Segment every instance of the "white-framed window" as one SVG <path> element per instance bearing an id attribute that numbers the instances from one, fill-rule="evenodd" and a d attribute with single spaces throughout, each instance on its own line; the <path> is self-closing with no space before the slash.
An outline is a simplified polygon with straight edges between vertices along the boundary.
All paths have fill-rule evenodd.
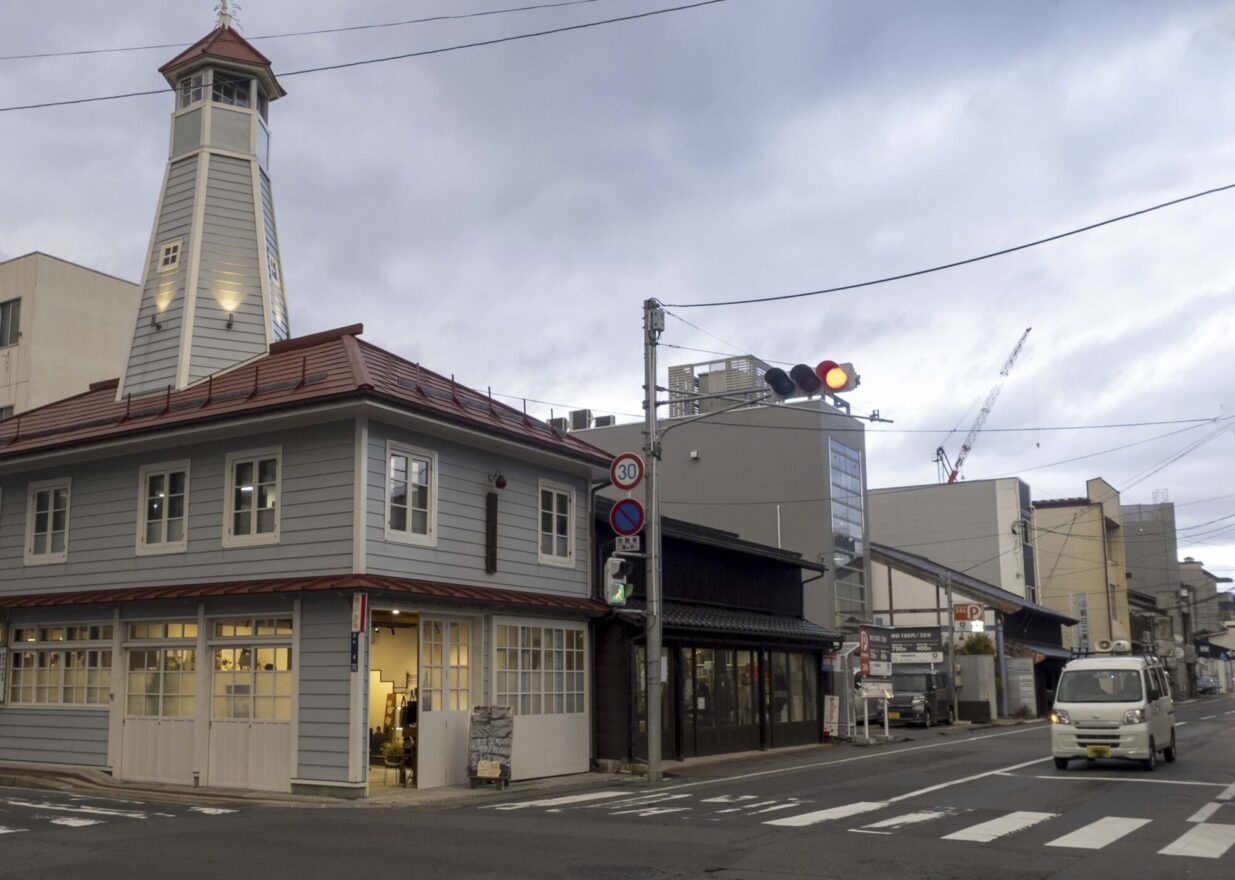
<path id="1" fill-rule="evenodd" d="M 230 453 L 226 461 L 227 477 L 223 544 L 227 547 L 277 543 L 279 539 L 279 514 L 278 503 L 281 485 L 281 448 Z"/>
<path id="2" fill-rule="evenodd" d="M 189 461 L 143 466 L 139 474 L 139 505 L 137 543 L 137 552 L 141 555 L 185 551 L 187 544 L 187 522 L 189 479 Z"/>
<path id="3" fill-rule="evenodd" d="M 182 248 L 182 239 L 178 239 L 161 244 L 158 272 L 163 273 L 172 271 L 179 265 Z"/>
<path id="4" fill-rule="evenodd" d="M 15 705 L 74 705 L 105 706 L 110 698 L 112 667 L 111 645 L 113 630 L 111 625 L 61 625 L 52 626 L 24 625 L 11 629 L 10 645 L 3 648 L 9 652 L 8 701 Z"/>
<path id="5" fill-rule="evenodd" d="M 248 719 L 262 721 L 286 721 L 291 719 L 292 689 L 292 646 L 293 622 L 290 617 L 252 618 L 213 619 L 211 627 L 212 639 L 211 655 L 212 667 L 211 716 L 214 720 Z"/>
<path id="6" fill-rule="evenodd" d="M 435 452 L 392 442 L 387 442 L 385 534 L 387 540 L 427 545 L 436 545 L 437 469 L 438 458 Z"/>
<path id="7" fill-rule="evenodd" d="M 213 73 L 212 102 L 246 108 L 250 106 L 250 99 L 251 79 L 215 70 Z"/>
<path id="8" fill-rule="evenodd" d="M 146 717 L 194 717 L 196 709 L 196 650 L 192 648 L 150 648 L 128 648 L 126 715 Z"/>
<path id="9" fill-rule="evenodd" d="M 268 251 L 268 258 L 269 276 L 273 287 L 277 288 L 281 288 L 281 276 L 278 258 Z"/>
<path id="10" fill-rule="evenodd" d="M 497 623 L 495 627 L 495 704 L 511 707 L 515 714 L 525 715 L 582 713 L 586 711 L 585 676 L 585 631 L 580 627 L 569 625 L 530 625 Z"/>
<path id="11" fill-rule="evenodd" d="M 538 558 L 540 562 L 556 565 L 574 566 L 574 530 L 573 526 L 574 490 L 567 486 L 541 480 L 539 486 Z"/>
<path id="12" fill-rule="evenodd" d="M 64 562 L 67 558 L 71 481 L 65 479 L 31 483 L 29 490 L 25 554 L 25 564 L 30 565 Z"/>
<path id="13" fill-rule="evenodd" d="M 0 347 L 5 347 L 17 344 L 20 338 L 20 298 L 16 298 L 0 303 Z"/>
<path id="14" fill-rule="evenodd" d="M 200 102 L 202 98 L 204 78 L 201 72 L 185 76 L 178 80 L 179 108 L 183 109 Z"/>

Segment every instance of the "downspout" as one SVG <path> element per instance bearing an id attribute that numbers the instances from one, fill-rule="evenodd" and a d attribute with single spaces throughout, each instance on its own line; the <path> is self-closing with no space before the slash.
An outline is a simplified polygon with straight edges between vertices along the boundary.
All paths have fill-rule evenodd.
<path id="1" fill-rule="evenodd" d="M 1000 717 L 1008 717 L 1008 685 L 1003 625 L 1004 615 L 1001 611 L 995 611 L 996 647 L 999 661 L 1000 683 L 999 693 L 1000 697 Z"/>

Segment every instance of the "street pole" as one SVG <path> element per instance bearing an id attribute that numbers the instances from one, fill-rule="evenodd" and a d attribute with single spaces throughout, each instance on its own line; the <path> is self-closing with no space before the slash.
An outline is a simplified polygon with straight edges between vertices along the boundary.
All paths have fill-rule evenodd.
<path id="1" fill-rule="evenodd" d="M 959 688 L 957 684 L 957 674 L 955 656 L 955 626 L 952 581 L 950 573 L 945 573 L 944 580 L 947 608 L 947 651 L 949 670 L 949 680 L 952 686 L 952 716 L 954 721 L 959 721 Z"/>
<path id="2" fill-rule="evenodd" d="M 657 416 L 656 347 L 664 326 L 664 312 L 657 300 L 649 299 L 644 302 L 645 420 L 646 443 L 644 448 L 646 489 L 647 525 L 646 583 L 647 587 L 645 624 L 646 646 L 646 675 L 648 784 L 660 783 L 662 776 L 662 714 L 661 710 L 662 676 L 661 650 L 662 640 L 661 556 L 658 470 L 661 454 Z"/>

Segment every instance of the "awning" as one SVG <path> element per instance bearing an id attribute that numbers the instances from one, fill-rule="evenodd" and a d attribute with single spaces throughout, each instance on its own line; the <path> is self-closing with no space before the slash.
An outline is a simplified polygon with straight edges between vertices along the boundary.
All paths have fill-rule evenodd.
<path id="1" fill-rule="evenodd" d="M 1057 645 L 1053 645 L 1009 639 L 1005 639 L 1005 645 L 1012 650 L 1025 656 L 1041 655 L 1041 658 L 1034 656 L 1035 663 L 1047 658 L 1069 660 L 1073 658 L 1072 652 L 1068 649 Z"/>
<path id="2" fill-rule="evenodd" d="M 838 632 L 797 617 L 682 603 L 664 602 L 663 607 L 663 627 L 666 632 L 721 634 L 732 636 L 746 636 L 759 640 L 781 640 L 829 648 L 842 642 L 842 637 Z M 630 604 L 632 610 L 644 611 L 643 602 Z"/>
<path id="3" fill-rule="evenodd" d="M 330 591 L 358 591 L 390 593 L 464 604 L 510 606 L 580 612 L 599 617 L 610 609 L 608 605 L 593 599 L 500 588 L 462 585 L 412 579 L 366 575 L 336 575 L 334 576 L 262 579 L 219 583 L 205 583 L 32 594 L 0 597 L 0 608 L 28 608 L 114 604 L 139 601 L 257 595 L 311 593 Z"/>

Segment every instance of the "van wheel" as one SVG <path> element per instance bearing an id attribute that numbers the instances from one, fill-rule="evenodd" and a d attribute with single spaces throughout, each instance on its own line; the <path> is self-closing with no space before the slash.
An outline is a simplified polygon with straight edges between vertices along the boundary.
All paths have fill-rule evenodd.
<path id="1" fill-rule="evenodd" d="M 1152 772 L 1156 770 L 1157 762 L 1157 751 L 1156 744 L 1151 737 L 1149 744 L 1149 757 L 1142 761 L 1142 769 L 1147 772 Z"/>
<path id="2" fill-rule="evenodd" d="M 1062 757 L 1055 757 L 1054 762 L 1056 769 L 1065 770 L 1069 768 L 1069 759 Z"/>
<path id="3" fill-rule="evenodd" d="M 931 710 L 927 709 L 925 713 L 924 728 L 931 728 L 933 725 L 933 718 Z"/>
<path id="4" fill-rule="evenodd" d="M 1163 750 L 1163 754 L 1164 760 L 1168 763 L 1175 763 L 1177 756 L 1177 748 L 1176 743 L 1175 732 L 1172 728 L 1170 744 L 1167 748 Z"/>
<path id="5" fill-rule="evenodd" d="M 951 726 L 955 721 L 955 713 L 953 707 L 949 706 L 947 713 L 947 719 L 946 723 Z"/>

